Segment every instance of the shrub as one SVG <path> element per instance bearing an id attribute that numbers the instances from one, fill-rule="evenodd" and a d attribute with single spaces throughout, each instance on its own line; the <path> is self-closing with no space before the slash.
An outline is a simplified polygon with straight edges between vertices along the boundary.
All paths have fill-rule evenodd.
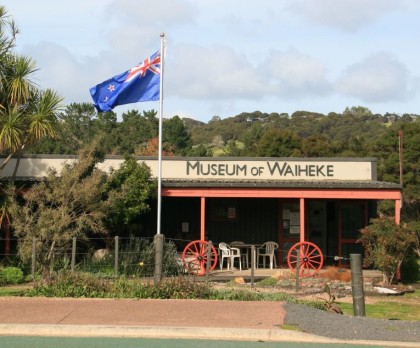
<path id="1" fill-rule="evenodd" d="M 278 280 L 275 278 L 272 277 L 268 277 L 258 282 L 259 287 L 260 286 L 264 286 L 268 287 L 277 285 L 278 284 Z"/>
<path id="2" fill-rule="evenodd" d="M 154 243 L 143 239 L 131 237 L 122 246 L 120 254 L 121 273 L 129 276 L 133 276 L 145 277 L 154 275 L 155 259 L 155 254 Z M 164 243 L 163 247 L 162 268 L 162 274 L 166 276 L 171 276 L 178 275 L 178 266 L 176 262 L 176 245 L 171 241 Z"/>
<path id="3" fill-rule="evenodd" d="M 67 297 L 108 298 L 144 298 L 167 299 L 205 299 L 210 298 L 212 293 L 208 285 L 204 283 L 194 282 L 187 278 L 176 277 L 162 280 L 156 287 L 153 283 L 146 283 L 122 277 L 112 280 L 98 278 L 87 273 L 62 271 L 56 277 L 47 281 L 38 282 L 32 290 L 28 292 L 28 296 Z"/>
<path id="4" fill-rule="evenodd" d="M 109 297 L 109 282 L 104 279 L 98 278 L 86 273 L 77 272 L 73 273 L 68 271 L 63 271 L 58 273 L 56 277 L 48 280 L 42 280 L 36 283 L 33 289 L 28 292 L 28 296 L 64 297 Z"/>
<path id="5" fill-rule="evenodd" d="M 6 267 L 2 269 L 0 269 L 0 285 L 13 284 L 18 284 L 23 282 L 24 281 L 24 277 L 23 272 L 20 268 L 14 267 Z"/>
<path id="6" fill-rule="evenodd" d="M 418 260 L 415 254 L 411 254 L 403 260 L 401 267 L 401 280 L 406 283 L 415 282 L 419 281 L 420 279 L 420 265 Z"/>
<path id="7" fill-rule="evenodd" d="M 212 293 L 210 287 L 206 284 L 202 282 L 193 282 L 190 278 L 184 277 L 173 277 L 160 282 L 155 288 L 154 291 L 153 298 L 166 299 L 209 299 Z"/>
<path id="8" fill-rule="evenodd" d="M 365 249 L 365 257 L 364 262 L 366 266 L 374 266 L 383 272 L 385 285 L 391 284 L 398 269 L 401 265 L 405 257 L 411 253 L 415 244 L 415 235 L 414 231 L 405 225 L 401 226 L 396 224 L 391 218 L 379 218 L 371 220 L 369 225 L 361 230 L 361 236 L 359 240 L 363 245 Z"/>

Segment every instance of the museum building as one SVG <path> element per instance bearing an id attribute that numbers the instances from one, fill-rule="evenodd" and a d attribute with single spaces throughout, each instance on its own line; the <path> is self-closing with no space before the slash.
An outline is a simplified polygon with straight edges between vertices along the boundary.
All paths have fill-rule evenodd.
<path id="1" fill-rule="evenodd" d="M 376 217 L 378 200 L 390 200 L 395 202 L 395 221 L 399 224 L 402 195 L 401 184 L 377 181 L 377 161 L 373 158 L 211 158 L 164 157 L 162 161 L 161 216 L 161 232 L 166 238 L 175 240 L 180 250 L 191 240 L 210 240 L 214 243 L 237 241 L 258 244 L 273 240 L 279 244 L 277 264 L 285 263 L 288 250 L 297 242 L 310 241 L 321 249 L 327 264 L 334 256 L 348 258 L 351 253 L 362 253 L 362 246 L 357 241 L 360 229 L 366 226 L 371 218 Z M 30 183 L 45 177 L 49 168 L 55 168 L 58 173 L 64 164 L 78 159 L 74 156 L 40 155 L 28 155 L 21 158 L 16 180 Z M 156 203 L 151 213 L 144 219 L 145 223 L 139 226 L 138 236 L 153 236 L 156 232 Z M 118 169 L 123 162 L 123 157 L 108 157 L 97 166 L 103 170 Z M 151 157 L 137 157 L 138 162 L 146 162 L 155 177 L 158 171 L 158 159 Z M 3 172 L 4 177 L 10 176 L 14 166 L 13 159 Z M 7 239 L 1 253 L 8 248 Z"/>

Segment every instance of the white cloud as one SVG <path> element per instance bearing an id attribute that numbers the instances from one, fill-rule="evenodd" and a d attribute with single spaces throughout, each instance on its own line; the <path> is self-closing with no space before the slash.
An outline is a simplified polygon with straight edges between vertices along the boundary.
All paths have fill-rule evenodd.
<path id="1" fill-rule="evenodd" d="M 332 89 L 326 77 L 327 72 L 324 64 L 317 60 L 294 49 L 290 49 L 287 51 L 272 51 L 266 62 L 260 69 L 265 70 L 264 74 L 268 80 L 274 87 L 273 91 L 282 98 L 291 97 L 299 99 L 316 95 L 325 95 Z"/>
<path id="2" fill-rule="evenodd" d="M 355 97 L 366 102 L 379 102 L 402 101 L 411 97 L 415 94 L 414 86 L 418 85 L 419 79 L 411 76 L 405 65 L 400 62 L 390 54 L 385 52 L 380 52 L 365 58 L 365 59 L 350 66 L 337 81 L 337 90 L 346 95 Z"/>
<path id="3" fill-rule="evenodd" d="M 109 4 L 107 12 L 122 23 L 127 22 L 131 24 L 144 25 L 148 25 L 152 24 L 159 25 L 163 23 L 166 25 L 176 25 L 182 23 L 193 21 L 194 16 L 196 13 L 196 8 L 190 2 L 181 0 L 155 0 L 151 2 L 150 1 L 128 0 L 114 0 Z"/>
<path id="4" fill-rule="evenodd" d="M 218 46 L 204 47 L 189 45 L 179 45 L 171 53 L 171 58 L 168 62 L 168 89 L 170 94 L 195 99 L 224 99 L 247 98 L 259 98 L 265 93 L 264 72 L 257 72 L 244 56 L 239 55 L 230 48 L 223 46 Z"/>
<path id="5" fill-rule="evenodd" d="M 24 54 L 32 57 L 36 57 L 36 65 L 39 70 L 35 74 L 35 80 L 42 89 L 48 88 L 52 89 L 65 98 L 65 103 L 90 101 L 89 88 L 107 78 L 116 74 L 115 70 L 111 75 L 109 66 L 99 59 L 90 58 L 85 61 L 77 61 L 74 57 L 67 49 L 59 45 L 48 42 L 42 42 L 36 45 L 30 45 L 25 48 Z M 95 70 L 90 68 L 94 66 Z"/>
<path id="6" fill-rule="evenodd" d="M 401 0 L 399 1 L 391 0 L 305 0 L 295 0 L 289 5 L 289 10 L 295 14 L 316 23 L 328 26 L 336 27 L 348 31 L 354 31 L 364 26 L 369 25 L 386 14 L 396 10 L 403 9 L 409 1 Z"/>
<path id="7" fill-rule="evenodd" d="M 272 51 L 266 61 L 256 67 L 244 56 L 237 54 L 230 48 L 223 46 L 202 47 L 189 45 L 175 48 L 175 52 L 171 53 L 171 59 L 168 63 L 167 73 L 169 86 L 168 90 L 171 95 L 196 99 L 224 100 L 247 99 L 257 100 L 266 97 L 275 96 L 281 99 L 325 95 L 331 91 L 331 87 L 326 77 L 326 69 L 322 63 L 306 55 L 295 50 L 289 50 L 285 52 L 277 51 Z"/>

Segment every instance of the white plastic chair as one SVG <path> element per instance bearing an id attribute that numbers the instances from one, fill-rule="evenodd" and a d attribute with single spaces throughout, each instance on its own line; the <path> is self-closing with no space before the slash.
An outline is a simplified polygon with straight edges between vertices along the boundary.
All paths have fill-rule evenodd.
<path id="1" fill-rule="evenodd" d="M 273 269 L 273 264 L 276 268 L 277 267 L 276 263 L 276 259 L 274 254 L 275 250 L 277 250 L 279 246 L 276 242 L 268 241 L 270 242 L 265 242 L 257 251 L 257 258 L 258 262 L 257 263 L 257 268 L 259 263 L 260 257 L 262 257 L 263 261 L 263 266 L 265 269 L 266 262 L 266 258 L 270 259 L 269 260 L 270 265 L 270 269 Z"/>
<path id="2" fill-rule="evenodd" d="M 241 245 L 244 245 L 245 243 L 241 241 L 234 241 L 229 244 L 231 245 L 238 246 L 238 249 L 240 249 L 241 260 L 246 268 L 249 268 L 249 263 L 248 248 L 241 247 Z"/>
<path id="3" fill-rule="evenodd" d="M 223 242 L 219 243 L 220 257 L 220 268 L 222 271 L 224 259 L 227 258 L 227 269 L 229 270 L 231 266 L 233 268 L 234 263 L 234 259 L 238 257 L 239 261 L 240 271 L 241 269 L 242 271 L 240 250 L 237 248 L 232 248 L 227 244 Z"/>

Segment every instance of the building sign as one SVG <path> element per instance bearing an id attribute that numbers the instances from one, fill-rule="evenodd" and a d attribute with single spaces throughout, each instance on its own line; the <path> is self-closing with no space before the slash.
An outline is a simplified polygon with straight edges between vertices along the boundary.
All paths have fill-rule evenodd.
<path id="1" fill-rule="evenodd" d="M 273 162 L 267 161 L 264 165 L 257 166 L 245 164 L 225 163 L 203 163 L 200 161 L 187 161 L 186 166 L 186 172 L 187 176 L 191 175 L 204 177 L 208 176 L 225 177 L 254 177 L 262 176 L 267 172 L 271 178 L 306 177 L 327 177 L 334 178 L 334 165 L 330 164 L 298 164 L 285 162 Z"/>
<path id="2" fill-rule="evenodd" d="M 329 181 L 333 180 L 364 181 L 376 180 L 376 160 L 371 158 L 313 158 L 309 159 L 289 158 L 275 159 L 271 158 L 241 159 L 222 158 L 218 159 L 210 158 L 164 158 L 162 162 L 162 180 L 251 180 L 255 181 L 262 180 L 290 181 L 299 180 Z M 48 168 L 53 168 L 59 173 L 64 163 L 70 163 L 76 159 L 72 157 L 35 156 L 22 158 L 19 168 L 18 177 L 39 177 L 46 176 Z M 108 158 L 97 166 L 103 170 L 118 169 L 123 162 L 123 158 Z M 157 159 L 145 158 L 138 158 L 138 161 L 144 162 L 151 168 L 153 175 L 157 176 L 158 168 Z M 8 168 L 14 168 L 14 163 L 9 163 Z M 3 176 L 8 176 L 6 171 Z"/>
<path id="3" fill-rule="evenodd" d="M 166 159 L 162 165 L 162 179 L 191 180 L 273 180 L 279 181 L 304 180 L 324 181 L 329 180 L 350 180 L 363 181 L 376 180 L 376 160 L 370 159 L 285 159 L 275 160 L 271 158 L 265 160 L 260 158 L 255 160 L 197 159 L 188 159 L 182 160 L 178 159 Z M 157 163 L 152 163 L 148 161 L 146 163 L 151 167 L 153 172 L 157 174 Z"/>

